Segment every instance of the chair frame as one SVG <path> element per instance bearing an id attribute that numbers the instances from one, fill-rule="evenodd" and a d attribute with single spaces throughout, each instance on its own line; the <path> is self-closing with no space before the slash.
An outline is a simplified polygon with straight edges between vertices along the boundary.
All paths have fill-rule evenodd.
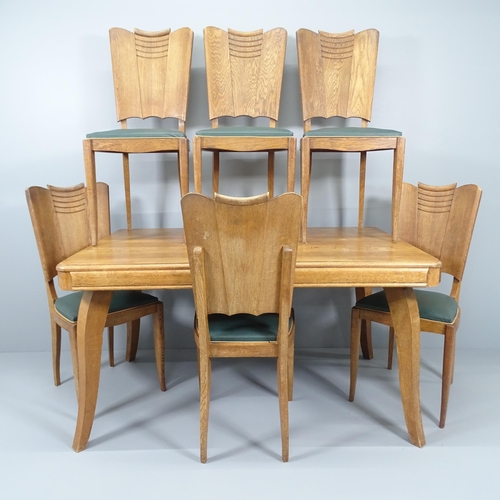
<path id="1" fill-rule="evenodd" d="M 455 184 L 443 186 L 431 186 L 420 183 L 416 186 L 404 183 L 402 189 L 402 203 L 400 215 L 401 238 L 442 260 L 442 272 L 449 274 L 453 277 L 450 295 L 458 305 L 463 275 L 481 197 L 481 189 L 474 185 L 464 185 L 457 188 Z M 420 331 L 444 335 L 441 406 L 439 424 L 440 429 L 445 425 L 451 384 L 453 380 L 455 357 L 456 333 L 460 324 L 461 311 L 459 306 L 456 316 L 451 323 L 447 323 L 420 318 Z M 388 370 L 392 368 L 394 345 L 394 333 L 392 312 L 375 311 L 355 305 L 352 309 L 351 318 L 351 358 L 349 401 L 354 401 L 358 367 L 358 356 L 361 337 L 361 321 L 374 322 L 389 326 Z M 361 344 L 364 357 L 369 359 L 373 357 L 371 335 Z"/>
<path id="2" fill-rule="evenodd" d="M 304 133 L 311 131 L 313 118 L 360 118 L 362 128 L 366 128 L 371 119 L 379 36 L 379 32 L 374 29 L 365 30 L 360 32 L 330 33 L 323 31 L 316 33 L 307 29 L 300 29 L 296 32 Z M 404 165 L 405 138 L 401 136 L 377 136 L 375 131 L 373 135 L 353 136 L 348 133 L 344 136 L 305 136 L 300 139 L 301 183 L 301 192 L 303 199 L 302 242 L 307 243 L 307 222 L 312 160 L 313 153 L 328 152 L 360 152 L 360 164 L 358 214 L 358 227 L 363 228 L 367 151 L 394 150 L 392 188 L 392 233 L 393 241 L 398 241 L 398 221 Z"/>
<path id="3" fill-rule="evenodd" d="M 131 118 L 145 119 L 152 117 L 177 120 L 182 137 L 154 137 L 156 136 L 87 138 L 83 142 L 86 183 L 89 195 L 90 224 L 92 245 L 97 244 L 97 202 L 95 190 L 96 176 L 95 152 L 122 153 L 127 221 L 128 230 L 132 229 L 132 217 L 130 187 L 129 155 L 143 153 L 177 153 L 179 181 L 181 197 L 189 191 L 189 141 L 185 134 L 193 39 L 194 35 L 191 29 L 183 28 L 173 31 L 169 29 L 156 32 L 150 32 L 137 29 L 131 32 L 121 28 L 112 28 L 109 33 L 110 37 L 117 119 L 123 129 L 127 129 L 127 120 Z"/>
<path id="4" fill-rule="evenodd" d="M 285 57 L 287 31 L 282 28 L 275 28 L 264 33 L 262 29 L 248 32 L 243 32 L 230 29 L 226 31 L 213 27 L 206 27 L 204 31 L 204 41 L 208 94 L 209 118 L 213 129 L 219 128 L 219 118 L 232 117 L 268 118 L 270 128 L 276 128 L 278 117 Z M 195 135 L 193 142 L 194 192 L 202 193 L 202 151 L 209 151 L 213 152 L 212 185 L 212 196 L 219 191 L 220 152 L 268 152 L 268 192 L 274 197 L 274 172 L 276 151 L 287 151 L 287 191 L 294 192 L 296 155 L 296 139 L 292 136 L 211 136 Z"/>
<path id="5" fill-rule="evenodd" d="M 58 188 L 50 185 L 48 189 L 37 186 L 32 186 L 26 190 L 26 196 L 42 266 L 47 295 L 51 328 L 53 377 L 55 386 L 61 385 L 60 371 L 61 329 L 68 331 L 72 358 L 75 387 L 78 395 L 77 323 L 69 320 L 60 314 L 55 308 L 55 303 L 58 297 L 54 279 L 57 275 L 56 267 L 58 263 L 77 251 L 90 245 L 90 240 L 86 190 L 83 183 L 69 188 Z M 114 326 L 127 323 L 127 334 L 126 361 L 132 361 L 136 358 L 139 336 L 140 318 L 153 314 L 153 325 L 157 372 L 161 390 L 166 390 L 164 363 L 164 330 L 163 305 L 161 301 L 142 306 L 130 308 L 108 314 L 105 325 L 108 329 L 109 361 L 110 366 L 114 366 Z M 98 235 L 99 239 L 110 233 L 109 214 L 109 201 L 108 186 L 103 183 L 97 183 L 96 188 L 98 207 Z"/>
<path id="6" fill-rule="evenodd" d="M 231 198 L 216 194 L 214 199 L 195 193 L 190 193 L 182 199 L 185 234 L 191 271 L 196 312 L 195 319 L 195 338 L 197 347 L 200 387 L 200 459 L 203 464 L 207 461 L 208 420 L 210 397 L 211 359 L 223 357 L 277 357 L 278 377 L 278 390 L 283 462 L 289 461 L 289 445 L 288 401 L 293 397 L 293 380 L 295 324 L 292 306 L 292 300 L 295 264 L 300 227 L 301 197 L 294 193 L 287 193 L 268 201 L 268 195 L 245 198 Z M 215 313 L 231 315 L 241 313 L 257 315 L 271 312 L 279 314 L 278 331 L 276 341 L 211 341 L 209 329 L 209 315 Z M 263 231 L 258 223 L 263 217 L 263 211 L 269 209 L 265 216 L 267 231 Z M 263 257 L 263 246 L 269 250 Z M 245 270 L 254 269 L 250 276 Z M 259 247 L 261 252 L 252 252 Z"/>

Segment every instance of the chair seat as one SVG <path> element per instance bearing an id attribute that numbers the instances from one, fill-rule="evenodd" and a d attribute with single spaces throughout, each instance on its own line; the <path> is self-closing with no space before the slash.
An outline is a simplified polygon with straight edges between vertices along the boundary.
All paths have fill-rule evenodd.
<path id="1" fill-rule="evenodd" d="M 209 328 L 211 341 L 259 341 L 268 342 L 277 340 L 279 314 L 274 313 L 267 313 L 257 316 L 249 314 L 237 314 L 230 316 L 222 314 L 212 314 L 208 315 Z"/>
<path id="2" fill-rule="evenodd" d="M 398 131 L 389 129 L 384 129 L 365 127 L 326 127 L 324 128 L 315 129 L 304 133 L 304 137 L 387 137 L 402 136 L 402 133 Z"/>
<path id="3" fill-rule="evenodd" d="M 415 290 L 414 292 L 418 305 L 420 318 L 428 320 L 446 323 L 453 323 L 458 313 L 458 305 L 454 298 L 442 293 L 429 291 Z M 356 304 L 356 308 L 385 312 L 389 313 L 390 311 L 385 293 L 382 291 L 370 295 L 359 300 Z"/>
<path id="4" fill-rule="evenodd" d="M 154 129 L 143 128 L 139 129 L 117 129 L 104 131 L 100 131 L 87 134 L 85 138 L 96 138 L 109 139 L 116 138 L 118 139 L 131 138 L 182 138 L 187 136 L 182 132 L 175 129 Z"/>
<path id="5" fill-rule="evenodd" d="M 293 132 L 287 129 L 279 128 L 256 126 L 257 127 L 249 126 L 234 126 L 236 127 L 224 126 L 226 127 L 221 127 L 198 130 L 196 133 L 197 136 L 224 137 L 224 136 L 237 137 L 249 136 L 252 137 L 264 137 L 268 136 L 275 137 L 293 137 Z"/>
<path id="6" fill-rule="evenodd" d="M 115 291 L 113 295 L 109 309 L 109 313 L 112 313 L 136 307 L 144 306 L 148 304 L 152 304 L 159 301 L 157 297 L 138 291 Z M 63 316 L 70 321 L 76 322 L 78 318 L 78 313 L 81 300 L 83 296 L 83 292 L 75 292 L 58 298 L 55 302 L 55 309 Z"/>

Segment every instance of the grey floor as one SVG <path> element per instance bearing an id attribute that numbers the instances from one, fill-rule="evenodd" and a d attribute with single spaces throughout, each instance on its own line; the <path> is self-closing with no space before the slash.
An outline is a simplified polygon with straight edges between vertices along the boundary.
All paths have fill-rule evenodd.
<path id="1" fill-rule="evenodd" d="M 141 351 L 134 363 L 121 362 L 111 370 L 103 360 L 98 407 L 88 448 L 77 455 L 71 448 L 77 410 L 68 352 L 63 353 L 62 374 L 63 384 L 56 388 L 51 383 L 50 353 L 0 353 L 0 497 L 6 499 L 79 499 L 140 498 L 296 499 L 418 499 L 482 499 L 497 498 L 500 463 L 500 351 L 458 350 L 446 429 L 438 429 L 441 349 L 422 350 L 421 390 L 422 414 L 427 443 L 422 450 L 409 445 L 400 400 L 396 371 L 385 370 L 385 352 L 377 350 L 374 361 L 361 361 L 356 402 L 348 403 L 348 353 L 344 350 L 301 351 L 297 354 L 294 399 L 290 404 L 290 463 L 280 461 L 280 442 L 275 365 L 273 360 L 214 360 L 209 436 L 209 463 L 200 465 L 198 450 L 198 392 L 195 362 L 171 362 L 167 364 L 167 393 L 159 392 L 151 351 Z"/>

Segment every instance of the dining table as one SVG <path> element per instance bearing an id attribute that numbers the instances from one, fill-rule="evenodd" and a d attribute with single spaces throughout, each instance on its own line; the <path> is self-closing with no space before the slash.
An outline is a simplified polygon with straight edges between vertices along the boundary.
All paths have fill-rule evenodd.
<path id="1" fill-rule="evenodd" d="M 307 235 L 307 243 L 299 243 L 297 255 L 294 287 L 301 288 L 353 287 L 357 288 L 382 287 L 385 291 L 393 318 L 398 359 L 400 389 L 404 415 L 410 443 L 420 448 L 425 444 L 420 405 L 419 375 L 420 371 L 420 324 L 418 307 L 413 288 L 439 285 L 441 277 L 441 261 L 404 241 L 394 241 L 391 235 L 379 229 L 370 227 L 309 227 Z M 102 336 L 110 302 L 114 290 L 191 289 L 191 280 L 187 252 L 182 228 L 145 228 L 117 231 L 99 240 L 97 245 L 87 247 L 58 264 L 57 269 L 60 289 L 83 292 L 78 318 L 77 340 L 78 372 L 79 376 L 78 411 L 73 447 L 76 452 L 84 450 L 88 444 L 96 410 L 102 351 Z M 293 305 L 296 310 L 300 308 L 299 303 Z"/>

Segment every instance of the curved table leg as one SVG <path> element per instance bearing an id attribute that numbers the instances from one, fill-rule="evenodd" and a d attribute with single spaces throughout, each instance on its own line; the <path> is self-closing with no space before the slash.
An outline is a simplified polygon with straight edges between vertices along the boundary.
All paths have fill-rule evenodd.
<path id="1" fill-rule="evenodd" d="M 102 336 L 113 292 L 109 291 L 86 291 L 83 295 L 79 311 L 77 330 L 77 348 L 79 375 L 78 410 L 77 422 L 73 444 L 73 449 L 77 452 L 84 450 L 87 446 L 95 414 L 100 373 L 100 369 L 102 349 Z"/>
<path id="2" fill-rule="evenodd" d="M 418 447 L 424 446 L 425 440 L 421 416 L 419 384 L 420 360 L 420 322 L 417 302 L 412 288 L 406 287 L 384 288 L 391 312 L 395 334 L 398 359 L 400 386 L 403 408 L 410 441 L 414 445 Z"/>

